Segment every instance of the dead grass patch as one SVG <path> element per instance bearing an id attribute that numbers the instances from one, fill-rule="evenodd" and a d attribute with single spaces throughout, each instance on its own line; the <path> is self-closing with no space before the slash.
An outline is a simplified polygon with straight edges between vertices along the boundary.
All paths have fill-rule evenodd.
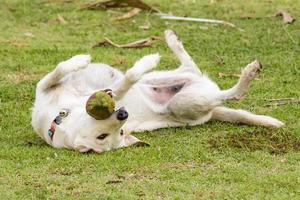
<path id="1" fill-rule="evenodd" d="M 230 147 L 239 148 L 245 150 L 254 151 L 261 150 L 265 150 L 272 154 L 281 154 L 286 153 L 292 151 L 300 151 L 300 138 L 295 135 L 291 133 L 281 133 L 274 130 L 262 130 L 260 131 L 247 131 L 243 133 L 239 134 L 226 134 L 218 135 L 214 137 L 209 140 L 210 147 L 216 149 L 221 149 L 225 147 Z"/>
<path id="2" fill-rule="evenodd" d="M 25 81 L 31 81 L 40 80 L 42 78 L 43 74 L 32 74 L 21 72 L 12 74 L 2 73 L 1 77 L 15 84 L 18 84 Z"/>

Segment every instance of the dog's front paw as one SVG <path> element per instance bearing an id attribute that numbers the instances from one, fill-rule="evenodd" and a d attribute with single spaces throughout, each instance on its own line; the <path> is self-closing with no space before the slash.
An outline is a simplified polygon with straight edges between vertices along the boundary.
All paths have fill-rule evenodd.
<path id="1" fill-rule="evenodd" d="M 257 75 L 259 74 L 262 68 L 262 66 L 260 62 L 258 60 L 254 60 L 254 61 L 246 66 L 242 71 L 242 76 L 245 77 L 252 79 Z"/>
<path id="2" fill-rule="evenodd" d="M 160 60 L 160 56 L 157 52 L 156 54 L 152 54 L 145 56 L 135 63 L 135 64 L 132 68 L 127 71 L 125 75 L 127 79 L 131 81 L 131 82 L 135 82 L 139 80 L 144 74 L 154 69 L 157 65 Z"/>
<path id="3" fill-rule="evenodd" d="M 91 56 L 89 55 L 77 55 L 75 56 L 74 56 L 68 60 L 60 63 L 58 66 L 59 66 L 59 71 L 60 69 L 61 73 L 69 73 L 75 71 L 77 71 L 86 67 L 90 64 L 91 60 Z"/>
<path id="4" fill-rule="evenodd" d="M 156 67 L 160 60 L 160 56 L 159 53 L 155 53 L 157 54 L 151 54 L 143 57 L 140 61 L 144 63 L 144 66 L 143 73 L 146 73 L 152 70 Z"/>
<path id="5" fill-rule="evenodd" d="M 91 60 L 91 56 L 89 55 L 77 55 L 73 57 L 67 61 L 69 61 L 72 66 L 73 64 L 73 70 L 76 71 L 84 68 L 90 64 Z"/>

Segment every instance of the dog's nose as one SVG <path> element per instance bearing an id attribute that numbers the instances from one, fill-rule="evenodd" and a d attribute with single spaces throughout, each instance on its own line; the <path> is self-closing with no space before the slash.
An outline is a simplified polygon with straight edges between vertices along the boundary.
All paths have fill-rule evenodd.
<path id="1" fill-rule="evenodd" d="M 118 111 L 117 109 L 117 119 L 120 120 L 124 120 L 128 118 L 128 113 L 123 106 L 122 109 L 121 107 Z"/>

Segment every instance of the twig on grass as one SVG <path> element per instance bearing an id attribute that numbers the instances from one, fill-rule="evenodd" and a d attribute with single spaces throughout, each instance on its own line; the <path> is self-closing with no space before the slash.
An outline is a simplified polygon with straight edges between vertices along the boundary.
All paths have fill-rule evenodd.
<path id="1" fill-rule="evenodd" d="M 107 184 L 113 184 L 122 183 L 124 181 L 120 180 L 110 180 L 105 183 Z"/>
<path id="2" fill-rule="evenodd" d="M 139 8 L 134 8 L 128 12 L 117 18 L 115 19 L 119 20 L 123 20 L 131 18 L 139 14 L 142 10 Z"/>
<path id="3" fill-rule="evenodd" d="M 186 17 L 182 17 L 171 15 L 166 14 L 162 13 L 157 14 L 159 15 L 161 19 L 173 20 L 186 21 L 191 21 L 203 23 L 207 23 L 220 24 L 230 26 L 230 27 L 237 28 L 234 24 L 226 21 L 213 19 L 198 18 Z M 243 29 L 238 28 L 241 31 L 243 31 Z"/>
<path id="4" fill-rule="evenodd" d="M 240 78 L 241 75 L 239 74 L 227 74 L 220 72 L 219 71 L 218 76 L 219 78 L 232 77 Z"/>
<path id="5" fill-rule="evenodd" d="M 224 74 L 226 73 L 219 72 L 218 75 L 219 78 L 228 78 L 226 77 L 235 78 L 240 78 L 241 76 L 241 74 L 232 73 L 230 74 Z M 261 80 L 259 78 L 256 77 L 253 79 L 257 80 Z"/>
<path id="6" fill-rule="evenodd" d="M 61 24 L 67 24 L 67 22 L 63 16 L 59 14 L 57 16 L 57 21 Z"/>
<path id="7" fill-rule="evenodd" d="M 160 12 L 159 10 L 147 4 L 140 0 L 109 0 L 105 1 L 86 4 L 81 7 L 81 9 L 85 9 L 94 10 L 102 9 L 106 10 L 112 8 L 119 8 L 128 7 L 139 8 L 142 10 L 144 10 L 154 12 Z"/>
<path id="8" fill-rule="evenodd" d="M 139 48 L 150 47 L 154 42 L 154 41 L 158 40 L 163 41 L 163 39 L 159 37 L 155 36 L 153 36 L 151 37 L 139 40 L 126 44 L 121 44 L 123 45 L 117 44 L 115 43 L 108 38 L 105 38 L 104 41 L 102 41 L 93 46 L 92 47 L 92 48 L 99 47 L 107 47 L 109 46 L 119 48 Z"/>

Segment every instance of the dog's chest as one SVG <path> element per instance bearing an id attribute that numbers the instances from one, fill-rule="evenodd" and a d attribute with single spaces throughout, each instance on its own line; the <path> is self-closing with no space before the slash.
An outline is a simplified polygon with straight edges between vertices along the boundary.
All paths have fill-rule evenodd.
<path id="1" fill-rule="evenodd" d="M 87 95 L 96 90 L 104 89 L 108 88 L 116 82 L 120 80 L 123 76 L 121 72 L 107 65 L 103 64 L 90 64 L 89 66 L 82 70 L 75 72 L 74 72 L 69 76 L 65 78 L 64 82 L 71 87 L 76 90 L 77 93 L 81 95 Z"/>

